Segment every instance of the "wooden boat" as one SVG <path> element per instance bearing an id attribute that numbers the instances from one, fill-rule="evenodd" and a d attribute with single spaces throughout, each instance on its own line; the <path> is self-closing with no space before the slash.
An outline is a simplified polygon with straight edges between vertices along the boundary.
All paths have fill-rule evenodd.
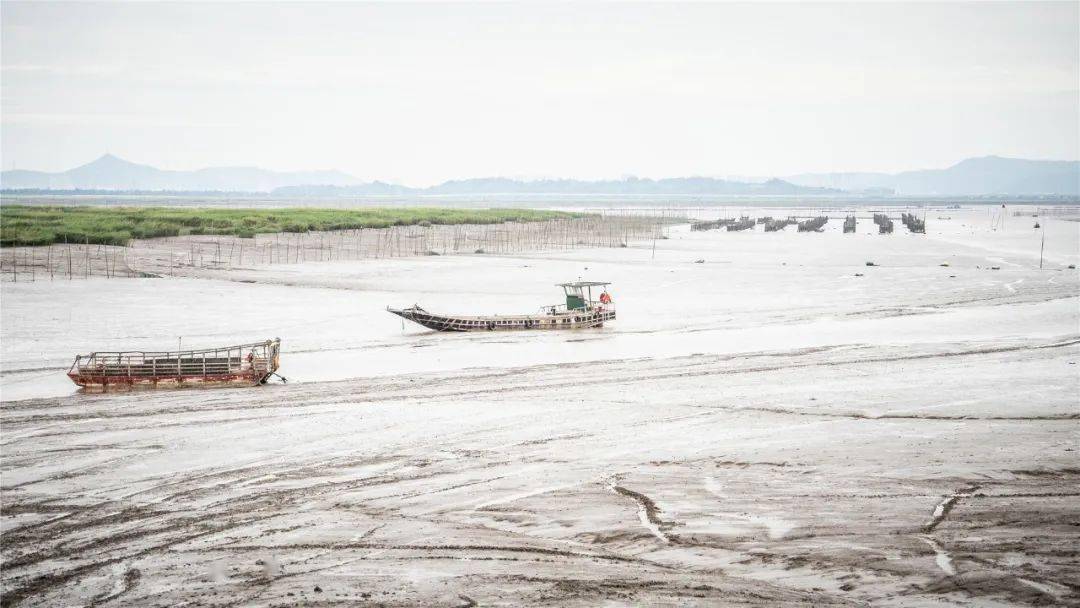
<path id="1" fill-rule="evenodd" d="M 563 288 L 567 304 L 541 307 L 539 313 L 521 315 L 469 316 L 443 315 L 431 313 L 417 305 L 403 309 L 386 308 L 392 313 L 431 329 L 439 331 L 458 331 L 559 330 L 602 327 L 605 322 L 616 320 L 614 304 L 604 288 L 611 283 L 601 282 L 579 281 L 557 285 Z M 593 300 L 592 287 L 603 288 L 598 300 Z"/>
<path id="2" fill-rule="evenodd" d="M 94 352 L 87 355 L 77 355 L 68 373 L 73 382 L 81 387 L 102 388 L 144 385 L 148 386 L 201 384 L 216 383 L 263 384 L 279 367 L 280 338 L 262 342 L 207 349 L 166 352 Z"/>

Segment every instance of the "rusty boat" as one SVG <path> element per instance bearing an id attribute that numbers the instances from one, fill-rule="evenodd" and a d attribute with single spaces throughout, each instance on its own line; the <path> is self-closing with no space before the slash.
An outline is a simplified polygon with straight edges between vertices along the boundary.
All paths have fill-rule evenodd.
<path id="1" fill-rule="evenodd" d="M 95 352 L 85 355 L 77 355 L 67 374 L 75 384 L 85 388 L 106 390 L 113 388 L 145 386 L 150 387 L 204 384 L 264 384 L 279 368 L 280 338 L 262 342 L 205 349 L 158 352 L 128 351 L 124 352 Z"/>
<path id="2" fill-rule="evenodd" d="M 563 330 L 602 327 L 605 322 L 616 320 L 615 304 L 606 289 L 610 282 L 577 281 L 556 285 L 564 290 L 566 304 L 543 306 L 536 314 L 479 316 L 444 315 L 431 313 L 417 305 L 402 309 L 387 308 L 388 312 L 433 330 L 453 332 L 532 330 Z M 593 287 L 601 291 L 597 298 L 593 300 Z"/>

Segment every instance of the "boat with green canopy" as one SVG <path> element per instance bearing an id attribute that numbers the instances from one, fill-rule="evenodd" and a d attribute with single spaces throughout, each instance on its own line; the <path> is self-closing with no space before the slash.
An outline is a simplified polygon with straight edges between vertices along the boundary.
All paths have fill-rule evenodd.
<path id="1" fill-rule="evenodd" d="M 556 285 L 564 290 L 565 304 L 544 306 L 535 314 L 478 316 L 434 314 L 427 311 L 418 305 L 402 309 L 386 308 L 389 312 L 433 330 L 462 332 L 473 331 L 552 330 L 562 330 L 601 327 L 607 322 L 615 320 L 616 316 L 614 302 L 606 288 L 611 283 L 592 281 L 576 281 Z M 599 293 L 594 300 L 594 287 Z"/>

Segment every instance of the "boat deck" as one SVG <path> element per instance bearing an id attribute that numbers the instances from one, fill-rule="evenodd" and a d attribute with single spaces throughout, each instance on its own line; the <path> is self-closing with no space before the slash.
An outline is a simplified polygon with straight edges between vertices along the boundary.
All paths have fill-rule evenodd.
<path id="1" fill-rule="evenodd" d="M 275 339 L 263 342 L 208 349 L 167 352 L 126 351 L 122 352 L 97 352 L 77 356 L 68 373 L 73 382 L 82 387 L 99 388 L 122 386 L 198 383 L 261 383 L 278 369 L 280 340 Z"/>

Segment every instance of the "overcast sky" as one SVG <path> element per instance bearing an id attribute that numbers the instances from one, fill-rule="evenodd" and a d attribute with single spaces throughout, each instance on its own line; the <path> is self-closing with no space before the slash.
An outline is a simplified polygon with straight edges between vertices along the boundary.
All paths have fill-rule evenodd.
<path id="1" fill-rule="evenodd" d="M 2 168 L 64 170 L 108 153 L 163 168 L 186 169 L 225 165 L 254 165 L 277 170 L 337 168 L 361 177 L 424 185 L 452 178 L 484 176 L 608 178 L 625 176 L 780 175 L 807 171 L 900 170 L 941 167 L 971 156 L 990 155 L 1077 160 L 1080 104 L 1080 3 L 850 4 L 839 5 L 731 4 L 656 5 L 582 4 L 57 4 L 2 2 Z"/>

